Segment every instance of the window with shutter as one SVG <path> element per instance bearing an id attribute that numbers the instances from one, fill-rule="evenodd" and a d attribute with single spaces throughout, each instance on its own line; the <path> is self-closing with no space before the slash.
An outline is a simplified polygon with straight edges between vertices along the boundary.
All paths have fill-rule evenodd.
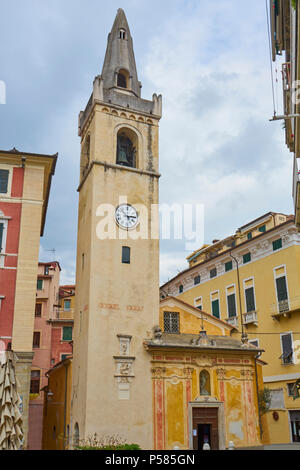
<path id="1" fill-rule="evenodd" d="M 0 193 L 5 194 L 7 193 L 8 189 L 8 188 L 9 170 L 6 170 L 0 169 Z"/>
<path id="2" fill-rule="evenodd" d="M 266 225 L 262 225 L 264 226 L 259 227 L 258 231 L 259 229 L 259 232 L 264 233 L 266 232 Z"/>
<path id="3" fill-rule="evenodd" d="M 201 280 L 201 278 L 199 275 L 195 277 L 194 280 L 194 285 L 196 285 L 200 284 Z"/>
<path id="4" fill-rule="evenodd" d="M 65 326 L 64 328 L 63 326 L 63 341 L 72 341 L 72 327 L 69 327 Z"/>
<path id="5" fill-rule="evenodd" d="M 275 240 L 273 243 L 273 251 L 274 251 L 278 250 L 282 248 L 282 239 L 277 239 L 279 240 Z"/>
<path id="6" fill-rule="evenodd" d="M 211 270 L 210 273 L 210 277 L 211 279 L 217 276 L 217 269 L 215 268 Z"/>
<path id="7" fill-rule="evenodd" d="M 228 312 L 228 314 L 229 318 L 236 317 L 236 303 L 235 294 L 232 294 L 227 296 Z"/>
<path id="8" fill-rule="evenodd" d="M 43 290 L 43 281 L 42 279 L 38 279 L 37 282 L 37 290 Z"/>
<path id="9" fill-rule="evenodd" d="M 246 301 L 247 313 L 256 311 L 255 310 L 255 303 L 254 292 L 254 288 L 252 287 L 245 290 Z"/>
<path id="10" fill-rule="evenodd" d="M 40 390 L 40 371 L 34 370 L 36 371 L 31 371 L 31 376 L 30 389 L 30 393 L 33 394 L 39 394 Z"/>
<path id="11" fill-rule="evenodd" d="M 276 279 L 277 297 L 278 301 L 279 311 L 281 313 L 289 311 L 289 305 L 287 287 L 286 278 L 287 277 L 283 276 L 281 277 Z"/>
<path id="12" fill-rule="evenodd" d="M 212 301 L 212 313 L 214 317 L 219 318 L 220 318 L 219 300 L 219 299 Z"/>
<path id="13" fill-rule="evenodd" d="M 277 293 L 278 301 L 283 301 L 288 299 L 287 286 L 286 282 L 286 278 L 284 275 L 283 277 L 277 278 L 276 281 Z"/>
<path id="14" fill-rule="evenodd" d="M 64 300 L 64 311 L 70 311 L 71 305 L 71 300 L 66 299 L 68 300 Z"/>
<path id="15" fill-rule="evenodd" d="M 35 313 L 35 317 L 41 317 L 42 315 L 42 305 L 43 304 L 40 303 L 36 304 Z"/>
<path id="16" fill-rule="evenodd" d="M 246 253 L 248 254 L 243 255 L 243 263 L 245 264 L 251 261 L 251 253 Z"/>
<path id="17" fill-rule="evenodd" d="M 228 272 L 232 270 L 233 269 L 233 265 L 232 261 L 228 261 L 230 262 L 225 263 L 225 272 Z"/>
<path id="18" fill-rule="evenodd" d="M 4 237 L 4 223 L 0 223 L 0 254 L 3 250 L 4 252 L 4 245 L 3 247 Z"/>
<path id="19" fill-rule="evenodd" d="M 33 348 L 39 348 L 40 346 L 40 332 L 34 332 L 33 339 Z"/>
<path id="20" fill-rule="evenodd" d="M 281 335 L 281 344 L 283 353 L 282 354 L 280 358 L 283 362 L 283 364 L 292 364 L 293 362 L 293 347 L 292 336 L 289 332 L 288 334 Z"/>

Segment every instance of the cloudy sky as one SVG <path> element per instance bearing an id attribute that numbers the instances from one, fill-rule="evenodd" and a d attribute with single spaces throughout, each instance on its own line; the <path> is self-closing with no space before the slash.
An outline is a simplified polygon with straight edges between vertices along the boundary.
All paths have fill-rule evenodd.
<path id="1" fill-rule="evenodd" d="M 62 283 L 75 282 L 78 187 L 80 143 L 77 133 L 78 114 L 85 106 L 90 96 L 94 77 L 101 73 L 108 35 L 119 7 L 125 10 L 133 38 L 139 78 L 143 84 L 143 97 L 150 100 L 154 92 L 163 94 L 163 117 L 160 130 L 160 199 L 162 203 L 182 203 L 205 204 L 205 239 L 207 243 L 234 233 L 237 228 L 271 210 L 291 214 L 293 210 L 291 193 L 292 183 L 292 156 L 285 147 L 282 122 L 269 123 L 273 111 L 265 4 L 264 0 L 221 0 L 215 1 L 197 0 L 74 0 L 0 0 L 0 79 L 6 82 L 8 103 L 0 106 L 0 148 L 51 154 L 60 152 L 50 198 L 45 234 L 41 241 L 40 260 L 45 261 L 54 257 L 62 263 Z M 161 242 L 161 282 L 166 281 L 186 266 L 185 241 Z M 281 107 L 280 83 L 277 95 L 279 111 Z"/>

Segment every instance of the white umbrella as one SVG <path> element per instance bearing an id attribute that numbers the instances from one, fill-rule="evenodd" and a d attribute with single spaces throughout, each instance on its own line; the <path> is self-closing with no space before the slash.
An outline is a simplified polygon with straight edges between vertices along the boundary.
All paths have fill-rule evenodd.
<path id="1" fill-rule="evenodd" d="M 18 384 L 15 372 L 16 355 L 11 351 L 2 351 L 0 354 L 0 450 L 18 450 L 21 448 L 23 440 L 22 419 L 22 415 L 20 411 L 21 400 L 18 391 Z"/>

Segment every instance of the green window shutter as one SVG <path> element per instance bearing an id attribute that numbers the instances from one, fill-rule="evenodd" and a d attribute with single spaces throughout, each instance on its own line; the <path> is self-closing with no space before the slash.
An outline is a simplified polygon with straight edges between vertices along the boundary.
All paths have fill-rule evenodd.
<path id="1" fill-rule="evenodd" d="M 255 303 L 254 292 L 254 288 L 252 287 L 247 289 L 246 289 L 245 293 L 246 299 L 247 313 L 255 311 Z"/>
<path id="2" fill-rule="evenodd" d="M 63 361 L 67 358 L 70 357 L 70 354 L 62 354 L 61 357 L 61 361 Z"/>
<path id="3" fill-rule="evenodd" d="M 179 288 L 179 292 L 180 294 L 183 293 L 183 288 L 184 290 L 183 285 L 180 285 Z"/>
<path id="4" fill-rule="evenodd" d="M 0 223 L 0 253 L 2 252 L 3 240 L 4 228 L 4 224 L 2 223 Z"/>
<path id="5" fill-rule="evenodd" d="M 196 285 L 200 284 L 201 280 L 201 277 L 200 276 L 196 276 L 194 279 L 194 285 Z"/>
<path id="6" fill-rule="evenodd" d="M 277 293 L 278 300 L 279 302 L 284 301 L 288 299 L 288 295 L 287 288 L 286 280 L 285 276 L 281 277 L 276 279 Z"/>
<path id="7" fill-rule="evenodd" d="M 72 341 L 72 327 L 69 327 L 65 326 L 64 328 L 63 326 L 63 341 Z"/>
<path id="8" fill-rule="evenodd" d="M 252 232 L 249 232 L 247 235 L 247 239 L 250 240 L 252 239 Z"/>
<path id="9" fill-rule="evenodd" d="M 214 301 L 212 301 L 212 313 L 214 317 L 219 318 L 220 318 L 219 299 L 218 301 L 218 299 Z"/>
<path id="10" fill-rule="evenodd" d="M 282 248 L 282 239 L 277 239 L 279 240 L 275 240 L 273 243 L 273 251 L 275 251 Z"/>
<path id="11" fill-rule="evenodd" d="M 289 364 L 293 362 L 293 345 L 292 338 L 291 334 L 285 334 L 281 336 L 281 340 L 283 353 L 281 357 L 281 360 L 282 358 L 284 364 Z"/>
<path id="12" fill-rule="evenodd" d="M 210 277 L 211 279 L 217 276 L 217 269 L 215 268 L 211 270 L 210 273 Z"/>
<path id="13" fill-rule="evenodd" d="M 259 229 L 259 232 L 264 233 L 266 232 L 266 225 L 262 225 L 264 226 L 259 227 L 258 231 Z"/>
<path id="14" fill-rule="evenodd" d="M 229 318 L 236 317 L 236 307 L 235 294 L 232 294 L 227 297 L 228 308 L 228 312 Z"/>
<path id="15" fill-rule="evenodd" d="M 243 255 L 243 264 L 245 264 L 251 261 L 251 253 L 246 253 L 248 254 Z"/>
<path id="16" fill-rule="evenodd" d="M 231 271 L 233 268 L 233 266 L 232 261 L 228 261 L 230 262 L 225 263 L 225 272 Z"/>
<path id="17" fill-rule="evenodd" d="M 42 279 L 38 279 L 37 282 L 37 290 L 42 290 L 43 288 L 43 281 Z"/>
<path id="18" fill-rule="evenodd" d="M 0 193 L 2 193 L 6 194 L 8 189 L 8 182 L 9 174 L 9 170 L 2 170 L 4 169 L 0 170 Z"/>

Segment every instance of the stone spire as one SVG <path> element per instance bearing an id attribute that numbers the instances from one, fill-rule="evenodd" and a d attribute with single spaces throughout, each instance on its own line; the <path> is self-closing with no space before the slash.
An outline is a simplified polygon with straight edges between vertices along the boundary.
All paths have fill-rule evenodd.
<path id="1" fill-rule="evenodd" d="M 108 43 L 102 72 L 103 88 L 108 89 L 115 88 L 120 89 L 125 88 L 139 97 L 141 96 L 141 84 L 138 79 L 132 40 L 128 23 L 124 11 L 119 8 L 111 31 L 108 37 Z"/>

